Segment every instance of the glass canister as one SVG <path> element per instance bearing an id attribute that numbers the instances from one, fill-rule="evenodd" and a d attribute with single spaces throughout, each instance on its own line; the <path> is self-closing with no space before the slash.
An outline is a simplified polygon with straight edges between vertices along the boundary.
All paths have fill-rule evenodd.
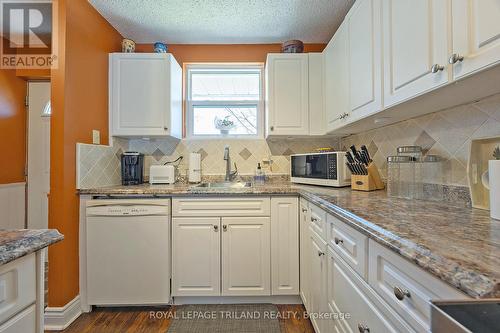
<path id="1" fill-rule="evenodd" d="M 417 173 L 421 176 L 422 190 L 422 199 L 429 200 L 438 201 L 442 201 L 444 196 L 443 185 L 443 168 L 442 157 L 435 155 L 427 155 L 419 160 Z"/>
<path id="2" fill-rule="evenodd" d="M 415 198 L 415 192 L 416 181 L 415 176 L 415 162 L 413 157 L 409 156 L 401 156 L 388 156 L 387 161 L 388 174 L 387 181 L 387 191 L 389 196 L 404 198 Z"/>
<path id="3" fill-rule="evenodd" d="M 407 156 L 411 157 L 415 160 L 421 158 L 422 154 L 422 147 L 420 146 L 401 146 L 397 148 L 397 155 L 400 156 Z"/>

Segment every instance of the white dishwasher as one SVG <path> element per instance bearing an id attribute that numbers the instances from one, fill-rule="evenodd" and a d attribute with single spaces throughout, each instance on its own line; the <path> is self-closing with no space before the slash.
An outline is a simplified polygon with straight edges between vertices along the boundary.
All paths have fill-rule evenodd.
<path id="1" fill-rule="evenodd" d="M 86 212 L 87 257 L 87 299 L 89 305 L 142 305 L 167 304 L 170 300 L 170 253 L 171 249 L 170 236 L 170 199 L 97 199 L 87 201 Z"/>

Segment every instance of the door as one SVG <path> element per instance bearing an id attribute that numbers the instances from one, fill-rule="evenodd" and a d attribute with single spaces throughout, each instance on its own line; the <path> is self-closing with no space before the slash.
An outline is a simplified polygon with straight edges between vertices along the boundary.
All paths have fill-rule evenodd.
<path id="1" fill-rule="evenodd" d="M 220 218 L 216 217 L 209 218 L 197 217 L 192 217 L 188 218 L 173 218 L 172 225 L 172 296 L 220 296 Z"/>
<path id="2" fill-rule="evenodd" d="M 308 58 L 308 54 L 271 54 L 267 56 L 266 73 L 267 83 L 266 87 L 267 97 L 267 135 L 309 135 L 309 111 Z"/>
<path id="3" fill-rule="evenodd" d="M 308 206 L 307 202 L 301 198 L 300 203 L 300 222 L 299 220 L 300 228 L 300 294 L 304 305 L 307 311 L 311 311 L 309 302 L 310 294 L 310 288 L 309 277 L 310 273 L 309 260 L 309 225 L 310 218 Z"/>
<path id="4" fill-rule="evenodd" d="M 448 1 L 422 0 L 418 1 L 410 0 L 383 0 L 382 19 L 383 27 L 384 79 L 384 106 L 389 107 L 445 84 L 448 80 Z"/>
<path id="5" fill-rule="evenodd" d="M 350 109 L 349 104 L 349 74 L 348 41 L 348 31 L 347 26 L 344 22 L 337 31 L 335 35 L 324 50 L 325 82 L 325 106 L 327 126 L 327 131 L 330 132 L 342 126 L 345 122 Z"/>
<path id="6" fill-rule="evenodd" d="M 315 233 L 310 229 L 309 244 L 309 257 L 308 255 L 310 272 L 309 280 L 310 286 L 310 313 L 325 313 L 327 310 L 326 301 L 327 303 L 326 294 L 326 243 L 314 234 Z M 323 319 L 316 318 L 312 317 L 311 320 L 316 332 L 326 332 L 328 323 Z"/>
<path id="7" fill-rule="evenodd" d="M 348 20 L 349 38 L 349 65 L 350 87 L 349 91 L 350 101 L 350 108 L 351 114 L 348 119 L 350 120 L 363 118 L 382 109 L 382 92 L 381 87 L 382 83 L 381 36 L 381 5 L 380 0 L 364 0 L 356 2 L 355 7 L 351 10 L 351 14 Z"/>
<path id="8" fill-rule="evenodd" d="M 271 258 L 272 268 L 271 272 L 272 284 L 272 295 L 299 295 L 299 252 L 298 197 L 271 197 L 271 245 Z"/>
<path id="9" fill-rule="evenodd" d="M 28 228 L 39 229 L 48 228 L 48 196 L 50 189 L 50 118 L 51 114 L 50 101 L 50 82 L 29 82 L 28 87 L 29 100 L 28 115 L 28 175 L 27 214 Z"/>
<path id="10" fill-rule="evenodd" d="M 222 217 L 222 296 L 240 296 L 271 295 L 270 252 L 270 217 Z"/>
<path id="11" fill-rule="evenodd" d="M 500 0 L 452 0 L 453 53 L 459 57 L 450 59 L 453 64 L 453 75 L 455 79 L 459 78 L 485 68 L 500 61 Z M 465 57 L 461 62 L 460 57 Z"/>
<path id="12" fill-rule="evenodd" d="M 169 134 L 169 108 L 170 104 L 169 89 L 170 84 L 169 77 L 170 76 L 168 55 L 162 54 L 144 54 L 110 54 L 110 104 L 112 123 L 112 135 L 132 136 L 136 135 L 145 136 L 160 136 Z"/>

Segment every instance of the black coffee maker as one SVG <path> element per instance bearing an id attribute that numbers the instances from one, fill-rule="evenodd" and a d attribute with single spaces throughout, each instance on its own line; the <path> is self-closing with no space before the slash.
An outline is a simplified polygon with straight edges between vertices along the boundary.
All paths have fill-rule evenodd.
<path id="1" fill-rule="evenodd" d="M 144 155 L 140 153 L 136 152 L 124 152 L 121 156 L 121 167 L 122 185 L 137 185 L 143 183 L 144 159 Z"/>

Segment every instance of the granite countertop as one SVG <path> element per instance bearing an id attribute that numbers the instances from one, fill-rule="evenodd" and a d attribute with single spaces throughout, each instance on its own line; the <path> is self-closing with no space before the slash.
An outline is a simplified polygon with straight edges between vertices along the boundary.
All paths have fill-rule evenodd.
<path id="1" fill-rule="evenodd" d="M 107 195 L 161 195 L 170 196 L 193 195 L 276 195 L 297 194 L 307 199 L 374 240 L 416 264 L 430 273 L 474 298 L 500 298 L 500 221 L 491 219 L 488 211 L 452 205 L 448 203 L 392 198 L 388 197 L 385 191 L 365 192 L 353 191 L 349 188 L 338 189 L 314 186 L 306 186 L 287 183 L 272 183 L 257 187 L 238 189 L 198 189 L 185 185 L 156 185 L 122 186 L 81 190 L 80 194 Z"/>
<path id="2" fill-rule="evenodd" d="M 56 230 L 54 229 L 22 229 L 18 230 L 0 230 L 0 265 L 2 265 L 26 255 L 34 252 L 60 241 L 65 237 Z"/>

